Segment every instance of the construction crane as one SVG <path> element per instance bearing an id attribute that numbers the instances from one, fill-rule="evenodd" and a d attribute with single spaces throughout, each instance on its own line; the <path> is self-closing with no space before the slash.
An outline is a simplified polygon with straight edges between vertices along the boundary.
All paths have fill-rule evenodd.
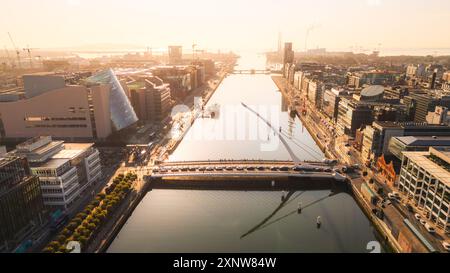
<path id="1" fill-rule="evenodd" d="M 30 64 L 30 68 L 33 68 L 32 58 L 31 54 L 32 48 L 29 48 L 28 44 L 26 48 L 23 48 L 23 52 L 24 51 L 28 52 L 28 55 Z"/>
<path id="2" fill-rule="evenodd" d="M 13 40 L 11 35 L 8 31 L 8 35 L 11 42 L 16 52 L 18 64 L 18 65 L 19 70 L 21 68 L 20 53 L 20 52 Z"/>

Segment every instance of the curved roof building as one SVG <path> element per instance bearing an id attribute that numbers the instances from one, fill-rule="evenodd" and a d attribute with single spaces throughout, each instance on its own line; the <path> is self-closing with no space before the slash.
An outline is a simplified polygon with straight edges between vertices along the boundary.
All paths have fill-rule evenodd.
<path id="1" fill-rule="evenodd" d="M 109 107 L 110 105 L 111 120 L 113 129 L 117 131 L 125 128 L 137 122 L 138 118 L 125 92 L 114 73 L 112 69 L 107 69 L 96 74 L 88 78 L 86 81 L 89 84 L 111 84 L 111 90 L 109 98 L 110 100 Z"/>

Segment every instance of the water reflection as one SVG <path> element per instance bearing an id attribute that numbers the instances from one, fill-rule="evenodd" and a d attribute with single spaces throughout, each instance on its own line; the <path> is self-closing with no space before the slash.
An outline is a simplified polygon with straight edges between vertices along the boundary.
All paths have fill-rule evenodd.
<path id="1" fill-rule="evenodd" d="M 375 239 L 372 227 L 351 196 L 343 192 L 333 192 L 328 190 L 291 192 L 280 205 L 281 191 L 203 191 L 181 190 L 152 190 L 144 199 L 134 212 L 110 247 L 108 252 L 366 252 L 366 244 Z M 301 214 L 296 213 L 299 200 L 305 205 Z M 319 230 L 316 225 L 316 219 L 319 214 L 322 219 L 322 225 Z"/>

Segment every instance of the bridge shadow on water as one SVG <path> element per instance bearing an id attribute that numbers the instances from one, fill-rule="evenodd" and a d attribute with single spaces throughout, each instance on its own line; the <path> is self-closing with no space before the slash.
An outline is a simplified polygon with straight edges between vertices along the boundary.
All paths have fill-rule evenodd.
<path id="1" fill-rule="evenodd" d="M 305 191 L 298 192 L 293 198 L 295 191 L 290 191 L 285 197 L 277 208 L 270 214 L 259 223 L 245 233 L 240 237 L 241 239 L 257 231 L 276 223 L 290 216 L 295 215 L 299 213 L 298 209 L 293 210 L 281 216 L 271 220 L 277 213 L 277 212 L 290 203 L 294 201 L 300 197 Z M 301 208 L 302 213 L 306 209 L 322 201 L 339 193 L 340 192 L 333 192 L 332 192 L 323 197 L 322 197 L 307 204 Z"/>

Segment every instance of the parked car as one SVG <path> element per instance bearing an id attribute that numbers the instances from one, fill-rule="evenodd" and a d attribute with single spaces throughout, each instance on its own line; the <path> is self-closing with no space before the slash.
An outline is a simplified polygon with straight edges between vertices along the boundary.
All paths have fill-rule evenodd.
<path id="1" fill-rule="evenodd" d="M 435 233 L 435 230 L 433 226 L 432 226 L 428 223 L 426 223 L 425 226 L 426 230 L 430 233 Z"/>
<path id="2" fill-rule="evenodd" d="M 418 221 L 422 219 L 421 215 L 417 213 L 414 215 L 414 216 L 417 221 L 418 219 Z"/>
<path id="3" fill-rule="evenodd" d="M 423 225 L 425 226 L 427 223 L 424 219 L 419 219 L 419 222 Z"/>

